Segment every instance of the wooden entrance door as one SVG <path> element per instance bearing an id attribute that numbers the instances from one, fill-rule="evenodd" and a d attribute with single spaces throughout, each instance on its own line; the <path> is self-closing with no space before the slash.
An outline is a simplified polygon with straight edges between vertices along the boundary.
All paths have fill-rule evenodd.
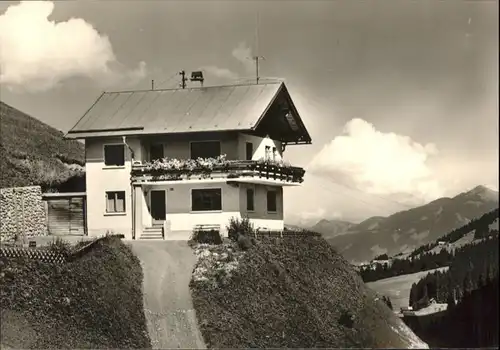
<path id="1" fill-rule="evenodd" d="M 163 225 L 166 218 L 166 194 L 165 190 L 153 190 L 150 192 L 151 208 L 151 213 L 153 221 L 153 226 Z"/>

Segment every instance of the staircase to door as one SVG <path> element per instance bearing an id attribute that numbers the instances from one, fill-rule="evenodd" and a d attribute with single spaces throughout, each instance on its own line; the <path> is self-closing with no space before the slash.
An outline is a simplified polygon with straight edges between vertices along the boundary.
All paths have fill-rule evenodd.
<path id="1" fill-rule="evenodd" d="M 164 235 L 163 231 L 164 223 L 166 219 L 166 194 L 165 190 L 152 190 L 150 193 L 150 207 L 152 219 L 152 227 L 148 227 L 144 228 L 143 232 L 140 237 L 140 239 L 164 239 Z"/>

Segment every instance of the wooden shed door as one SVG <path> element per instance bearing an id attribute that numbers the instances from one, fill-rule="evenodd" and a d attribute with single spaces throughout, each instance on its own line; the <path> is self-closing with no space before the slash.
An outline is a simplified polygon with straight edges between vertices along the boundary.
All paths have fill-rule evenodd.
<path id="1" fill-rule="evenodd" d="M 48 217 L 48 232 L 52 235 L 85 235 L 85 217 L 84 213 L 85 207 L 85 202 L 84 198 L 65 198 L 63 199 L 50 199 L 47 204 L 48 208 L 47 219 Z"/>

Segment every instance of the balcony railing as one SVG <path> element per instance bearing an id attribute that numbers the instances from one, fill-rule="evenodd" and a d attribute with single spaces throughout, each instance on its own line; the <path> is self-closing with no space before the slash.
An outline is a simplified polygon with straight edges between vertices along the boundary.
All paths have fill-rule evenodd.
<path id="1" fill-rule="evenodd" d="M 189 160 L 166 159 L 144 164 L 133 164 L 131 174 L 132 182 L 148 182 L 199 179 L 207 179 L 222 178 L 233 179 L 245 177 L 276 180 L 285 182 L 298 183 L 302 183 L 305 172 L 304 168 L 290 166 L 282 162 L 264 161 L 251 161 L 227 160 L 220 158 Z"/>

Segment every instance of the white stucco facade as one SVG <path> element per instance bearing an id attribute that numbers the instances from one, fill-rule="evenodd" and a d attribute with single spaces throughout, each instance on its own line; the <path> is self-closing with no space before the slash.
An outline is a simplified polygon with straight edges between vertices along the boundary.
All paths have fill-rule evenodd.
<path id="1" fill-rule="evenodd" d="M 132 186 L 131 181 L 132 160 L 149 161 L 148 145 L 153 143 L 163 145 L 164 156 L 169 158 L 190 159 L 190 138 L 173 138 L 156 136 L 147 138 L 126 137 L 125 164 L 122 166 L 106 166 L 104 162 L 104 144 L 123 144 L 123 138 L 104 137 L 87 139 L 85 143 L 86 155 L 87 223 L 89 236 L 97 236 L 107 232 L 111 232 L 124 235 L 126 239 L 139 239 L 145 229 L 152 226 L 153 222 L 150 207 L 150 190 L 165 190 L 166 226 L 164 239 L 189 239 L 195 225 L 220 225 L 222 234 L 226 235 L 226 227 L 231 217 L 248 217 L 253 223 L 255 227 L 267 230 L 283 230 L 283 188 L 280 184 L 243 183 L 232 183 L 226 179 L 200 181 L 190 180 L 183 180 L 172 183 L 150 183 Z M 256 160 L 266 157 L 266 146 L 275 151 L 271 156 L 276 160 L 283 159 L 280 141 L 239 133 L 226 133 L 219 136 L 221 154 L 226 154 L 228 160 L 246 160 L 247 142 L 251 142 L 253 151 L 252 160 Z M 204 188 L 220 188 L 221 194 L 222 209 L 217 211 L 192 211 L 191 190 Z M 106 194 L 110 191 L 125 191 L 124 204 L 124 211 L 119 213 L 107 213 L 106 208 Z M 267 211 L 267 191 L 276 191 L 276 210 L 271 212 Z M 247 211 L 247 188 L 254 189 L 254 210 Z M 208 140 L 215 140 L 212 135 Z M 197 136 L 196 141 L 203 140 Z"/>

